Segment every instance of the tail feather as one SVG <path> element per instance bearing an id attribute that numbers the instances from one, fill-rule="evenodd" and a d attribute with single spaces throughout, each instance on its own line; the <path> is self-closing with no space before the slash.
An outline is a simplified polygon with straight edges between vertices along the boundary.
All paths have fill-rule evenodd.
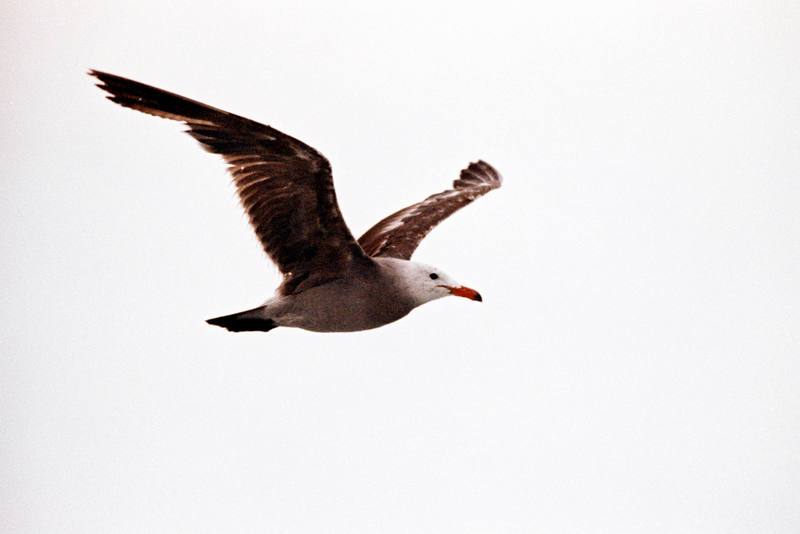
<path id="1" fill-rule="evenodd" d="M 205 322 L 212 325 L 221 327 L 233 332 L 252 331 L 260 331 L 267 332 L 279 326 L 271 319 L 263 317 L 263 306 L 249 310 L 225 316 L 209 319 Z"/>

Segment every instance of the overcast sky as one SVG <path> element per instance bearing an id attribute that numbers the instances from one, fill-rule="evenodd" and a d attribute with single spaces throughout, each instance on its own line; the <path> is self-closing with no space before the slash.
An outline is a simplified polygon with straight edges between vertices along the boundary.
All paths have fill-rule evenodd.
<path id="1" fill-rule="evenodd" d="M 758 0 L 750 2 L 581 2 L 501 3 L 255 2 L 5 2 L 0 20 L 0 187 L 2 322 L 0 348 L 0 531 L 12 533 L 395 533 L 795 533 L 800 531 L 800 37 L 800 3 Z M 425 240 L 415 256 L 483 293 L 483 304 L 448 298 L 424 306 L 399 322 L 369 332 L 321 335 L 285 328 L 265 333 L 231 334 L 203 320 L 253 307 L 270 296 L 279 279 L 248 226 L 220 158 L 206 153 L 174 123 L 126 110 L 105 101 L 85 71 L 99 68 L 167 89 L 277 127 L 317 148 L 332 161 L 341 210 L 356 236 L 390 212 L 445 188 L 467 163 L 482 157 L 504 174 L 505 186 L 451 217 Z"/>

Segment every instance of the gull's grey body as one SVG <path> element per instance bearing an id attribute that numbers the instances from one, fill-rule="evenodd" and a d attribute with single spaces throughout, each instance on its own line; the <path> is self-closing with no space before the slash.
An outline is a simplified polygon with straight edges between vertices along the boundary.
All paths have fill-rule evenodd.
<path id="1" fill-rule="evenodd" d="M 318 332 L 340 332 L 365 330 L 379 327 L 402 318 L 423 302 L 422 297 L 418 298 L 404 285 L 406 268 L 401 264 L 413 262 L 391 258 L 376 258 L 373 264 L 358 264 L 342 277 L 293 295 L 277 294 L 257 310 L 262 317 L 274 321 L 276 325 L 297 327 Z"/>
<path id="2" fill-rule="evenodd" d="M 342 332 L 372 329 L 400 319 L 421 304 L 452 294 L 480 301 L 482 297 L 475 291 L 460 285 L 438 269 L 409 260 L 420 241 L 441 221 L 462 207 L 501 185 L 502 179 L 495 169 L 483 161 L 471 163 L 453 183 L 453 188 L 434 195 L 396 212 L 377 223 L 357 241 L 353 238 L 338 208 L 329 161 L 313 148 L 273 128 L 178 95 L 128 79 L 97 71 L 90 71 L 100 82 L 99 87 L 110 94 L 109 99 L 123 106 L 186 124 L 191 135 L 208 151 L 222 155 L 228 163 L 241 201 L 265 251 L 285 277 L 273 297 L 257 308 L 208 320 L 212 324 L 234 331 L 268 331 L 279 326 L 296 327 L 319 332 Z"/>

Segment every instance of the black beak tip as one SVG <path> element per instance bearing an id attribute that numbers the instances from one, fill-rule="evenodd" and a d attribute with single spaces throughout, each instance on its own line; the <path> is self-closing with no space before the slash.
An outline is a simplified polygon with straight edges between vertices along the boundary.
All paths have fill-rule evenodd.
<path id="1" fill-rule="evenodd" d="M 473 298 L 473 300 L 480 302 L 484 301 L 483 300 L 481 295 L 479 294 L 481 293 L 476 293 L 476 294 Z"/>

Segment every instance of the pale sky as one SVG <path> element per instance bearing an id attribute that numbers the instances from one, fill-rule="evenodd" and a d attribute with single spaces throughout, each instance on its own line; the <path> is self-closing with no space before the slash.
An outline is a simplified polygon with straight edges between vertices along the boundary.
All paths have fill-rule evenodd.
<path id="1" fill-rule="evenodd" d="M 286 2 L 9 2 L 0 16 L 0 77 L 2 334 L 0 343 L 0 531 L 11 533 L 754 533 L 800 532 L 800 75 L 800 3 L 788 1 L 456 3 Z M 356 236 L 390 212 L 444 189 L 468 162 L 485 158 L 505 176 L 505 186 L 453 216 L 430 235 L 414 255 L 483 293 L 483 304 L 448 298 L 424 306 L 396 324 L 357 334 L 318 334 L 283 328 L 265 333 L 233 334 L 204 323 L 205 319 L 253 307 L 269 297 L 280 279 L 250 231 L 220 158 L 206 153 L 176 125 L 105 102 L 85 71 L 101 69 L 170 90 L 277 127 L 317 148 L 330 159 L 343 215 Z"/>

